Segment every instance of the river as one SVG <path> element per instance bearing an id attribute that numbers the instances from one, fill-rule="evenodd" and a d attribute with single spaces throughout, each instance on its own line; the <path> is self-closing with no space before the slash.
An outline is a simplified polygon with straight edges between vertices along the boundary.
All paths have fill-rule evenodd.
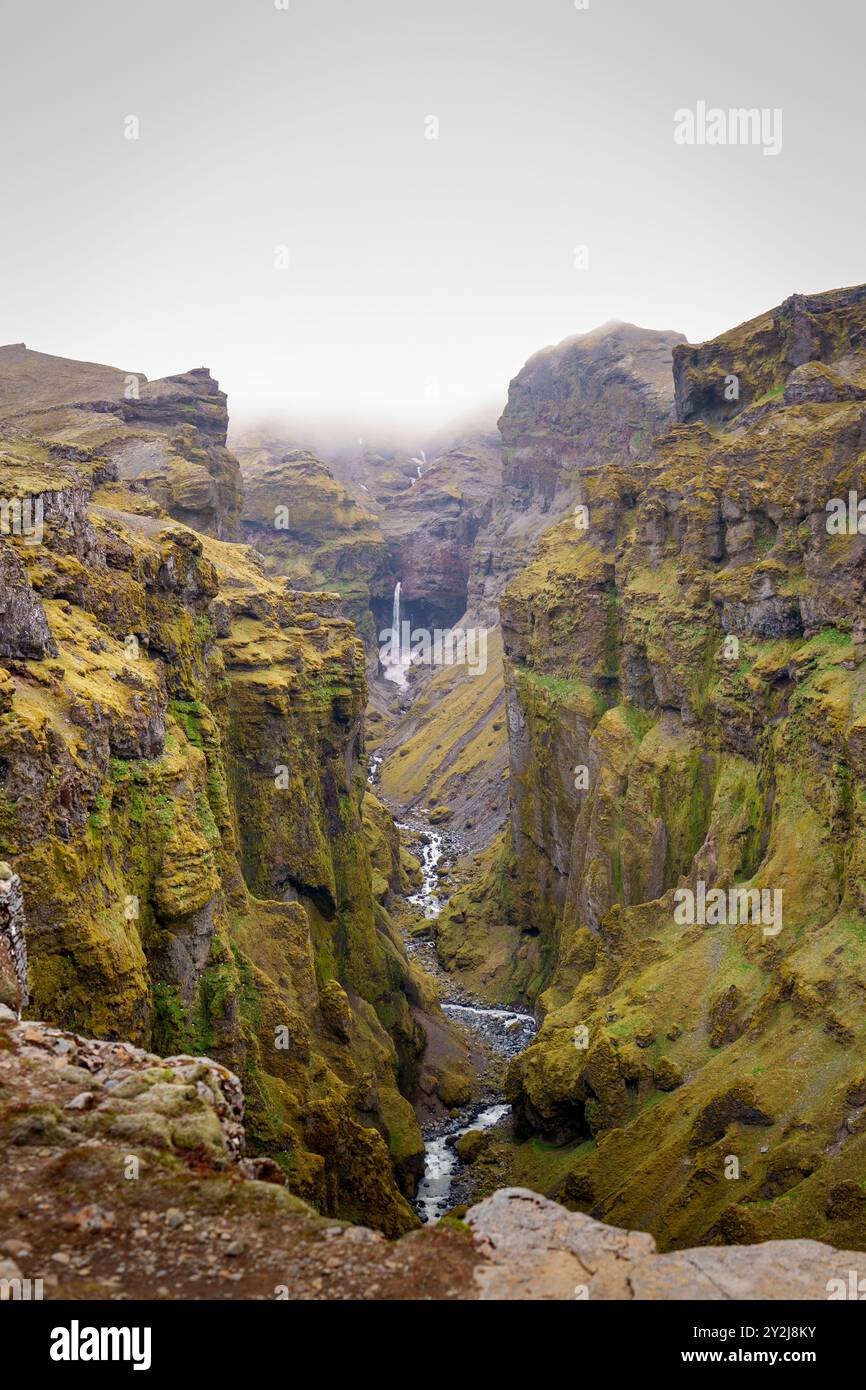
<path id="1" fill-rule="evenodd" d="M 414 1206 L 425 1223 L 435 1222 L 456 1203 L 455 1188 L 466 1172 L 455 1149 L 456 1140 L 470 1131 L 490 1129 L 505 1122 L 512 1111 L 502 1095 L 495 1095 L 480 1103 L 464 1107 L 457 1117 L 448 1117 L 425 1129 L 425 1173 L 418 1186 Z M 443 1011 L 458 1025 L 479 1037 L 491 1051 L 505 1058 L 516 1056 L 532 1041 L 536 1031 L 535 1019 L 529 1013 L 488 1006 L 458 989 L 439 963 L 430 940 L 408 938 L 407 952 L 439 983 Z M 444 906 L 442 882 L 439 867 L 445 848 L 456 853 L 460 848 L 453 837 L 417 824 L 397 823 L 400 829 L 412 832 L 420 838 L 422 887 L 407 899 L 427 921 L 435 921 Z"/>

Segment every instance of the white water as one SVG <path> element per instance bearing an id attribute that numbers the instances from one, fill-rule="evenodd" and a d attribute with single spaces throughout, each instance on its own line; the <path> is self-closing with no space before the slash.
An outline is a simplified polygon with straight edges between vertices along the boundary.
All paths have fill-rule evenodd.
<path id="1" fill-rule="evenodd" d="M 511 1107 L 503 1102 L 495 1102 L 473 1116 L 464 1115 L 463 1120 L 446 1119 L 438 1133 L 425 1138 L 425 1172 L 416 1192 L 415 1205 L 424 1222 L 437 1221 L 453 1204 L 453 1185 L 463 1168 L 453 1145 L 460 1136 L 476 1129 L 484 1130 L 493 1127 L 510 1114 Z M 536 1023 L 531 1014 L 454 1001 L 442 1003 L 443 1011 L 465 1028 L 479 1035 L 490 1048 L 506 1057 L 513 1057 L 530 1044 L 536 1032 Z M 443 835 L 427 829 L 421 844 L 422 866 L 422 888 L 407 900 L 422 910 L 426 920 L 434 920 L 441 913 L 443 902 L 439 895 L 438 865 L 442 854 Z M 403 823 L 401 829 L 413 828 Z"/>
<path id="2" fill-rule="evenodd" d="M 410 896 L 408 901 L 422 910 L 425 920 L 434 920 L 440 915 L 443 904 L 438 892 L 438 878 L 437 869 L 442 851 L 442 835 L 430 830 L 428 837 L 422 842 L 421 851 L 422 887 L 418 892 Z"/>
<path id="3" fill-rule="evenodd" d="M 421 449 L 419 457 L 412 457 L 412 461 L 416 466 L 416 478 L 411 480 L 410 486 L 414 487 L 417 480 L 422 477 L 423 468 L 427 463 L 425 450 Z"/>
<path id="4" fill-rule="evenodd" d="M 410 662 L 410 653 L 403 651 L 401 644 L 401 626 L 400 617 L 401 595 L 401 582 L 397 581 L 394 589 L 390 645 L 387 654 L 387 659 L 382 660 L 384 678 L 404 689 L 408 684 L 405 671 Z"/>
<path id="5" fill-rule="evenodd" d="M 452 1183 L 460 1165 L 453 1143 L 456 1139 L 472 1130 L 485 1130 L 497 1124 L 511 1109 L 507 1104 L 499 1103 L 487 1108 L 462 1127 L 430 1140 L 425 1145 L 425 1174 L 418 1188 L 415 1205 L 424 1222 L 437 1221 L 452 1205 L 451 1196 Z"/>

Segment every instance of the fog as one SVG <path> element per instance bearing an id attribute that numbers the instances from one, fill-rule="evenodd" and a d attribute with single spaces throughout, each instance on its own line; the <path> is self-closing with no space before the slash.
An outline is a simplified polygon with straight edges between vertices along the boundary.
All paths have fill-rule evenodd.
<path id="1" fill-rule="evenodd" d="M 838 0 L 731 0 L 723 7 L 686 0 L 494 0 L 318 0 L 150 0 L 144 7 L 119 0 L 21 1 L 4 6 L 5 79 L 0 94 L 5 214 L 0 224 L 0 339 L 160 376 L 207 364 L 227 391 L 236 430 L 268 418 L 355 438 L 398 433 L 410 448 L 458 416 L 502 406 L 510 379 L 533 351 L 614 317 L 703 340 L 798 291 L 813 291 L 863 280 L 862 66 L 866 13 Z M 675 112 L 704 106 L 780 111 L 778 151 L 747 144 L 677 143 Z"/>

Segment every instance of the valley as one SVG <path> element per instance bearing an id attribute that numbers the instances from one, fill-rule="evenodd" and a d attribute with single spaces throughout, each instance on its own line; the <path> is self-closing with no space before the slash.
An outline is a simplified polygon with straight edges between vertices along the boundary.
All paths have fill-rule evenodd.
<path id="1" fill-rule="evenodd" d="M 267 1207 L 287 1222 L 299 1296 L 321 1296 L 325 1242 L 357 1241 L 385 1284 L 411 1265 L 405 1296 L 469 1297 L 502 1277 L 477 1231 L 523 1210 L 566 1240 L 622 1241 L 648 1262 L 702 1253 L 723 1280 L 741 1250 L 783 1240 L 799 1247 L 782 1293 L 866 1249 L 864 999 L 866 987 L 864 537 L 828 524 L 828 502 L 861 488 L 866 449 L 866 286 L 792 298 L 705 344 L 617 322 L 536 353 L 514 377 L 500 418 L 401 450 L 386 441 L 324 449 L 272 427 L 231 432 L 228 398 L 205 368 L 151 382 L 118 369 L 0 347 L 0 1056 L 0 1244 L 14 1261 L 30 1151 L 42 1167 L 54 1223 L 73 1238 L 57 1289 L 83 1298 L 91 1272 L 124 1285 L 106 1228 L 92 1264 L 70 1215 L 108 1191 L 123 1224 L 116 1166 L 127 1152 L 141 1161 L 153 1225 L 213 1195 L 249 1250 Z M 630 1296 L 608 1269 L 599 1296 Z M 232 1131 L 225 1096 L 240 1094 L 242 1118 Z M 215 1255 L 210 1288 L 232 1296 Z"/>

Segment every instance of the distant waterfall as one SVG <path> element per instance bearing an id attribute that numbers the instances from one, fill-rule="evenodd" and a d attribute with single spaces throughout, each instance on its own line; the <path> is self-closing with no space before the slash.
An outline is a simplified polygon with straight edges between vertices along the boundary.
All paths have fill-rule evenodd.
<path id="1" fill-rule="evenodd" d="M 402 689 L 406 688 L 407 682 L 405 668 L 409 661 L 410 645 L 409 624 L 404 619 L 401 623 L 401 581 L 395 584 L 393 599 L 392 626 L 389 635 L 387 629 L 383 629 L 379 635 L 380 641 L 385 642 L 385 647 L 379 650 L 385 679 L 394 683 Z"/>
<path id="2" fill-rule="evenodd" d="M 400 611 L 401 583 L 399 580 L 395 586 L 393 600 L 392 631 L 392 658 L 397 665 L 401 665 Z"/>

